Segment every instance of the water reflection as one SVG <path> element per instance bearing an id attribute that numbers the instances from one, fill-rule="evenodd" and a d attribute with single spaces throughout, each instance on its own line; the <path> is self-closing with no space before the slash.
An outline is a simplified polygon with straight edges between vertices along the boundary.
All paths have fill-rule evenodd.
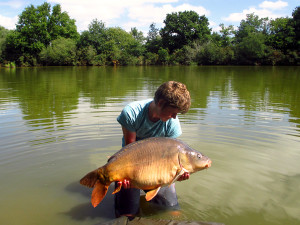
<path id="1" fill-rule="evenodd" d="M 193 97 L 192 108 L 189 114 L 191 117 L 199 113 L 199 109 L 213 108 L 216 103 L 219 111 L 223 109 L 237 110 L 241 109 L 246 112 L 260 111 L 270 113 L 288 113 L 293 123 L 297 123 L 299 128 L 300 107 L 298 103 L 300 94 L 297 87 L 300 83 L 300 78 L 297 73 L 300 69 L 292 67 L 280 68 L 261 67 L 263 68 L 249 67 L 135 67 L 116 68 L 106 67 L 96 68 L 92 67 L 72 68 L 59 68 L 52 68 L 16 69 L 14 73 L 10 70 L 2 69 L 0 79 L 0 103 L 1 107 L 9 102 L 17 102 L 20 106 L 25 119 L 31 125 L 40 124 L 40 120 L 45 120 L 47 125 L 54 128 L 58 124 L 62 124 L 72 111 L 77 109 L 81 98 L 89 102 L 94 109 L 104 107 L 108 102 L 117 103 L 124 102 L 124 98 L 137 99 L 141 97 L 152 97 L 157 86 L 166 80 L 178 80 L 187 84 Z"/>
<path id="2" fill-rule="evenodd" d="M 298 212 L 300 206 L 297 200 L 299 194 L 299 165 L 300 155 L 299 148 L 300 114 L 299 67 L 156 67 L 63 67 L 8 69 L 0 68 L 0 136 L 1 140 L 0 155 L 0 177 L 7 181 L 0 187 L 4 197 L 3 203 L 24 194 L 10 187 L 20 184 L 27 194 L 22 200 L 31 197 L 38 200 L 32 205 L 32 210 L 43 208 L 43 204 L 34 196 L 46 192 L 43 199 L 51 202 L 54 198 L 63 199 L 64 203 L 53 203 L 53 207 L 46 207 L 42 214 L 54 219 L 57 224 L 71 224 L 81 223 L 88 220 L 87 224 L 95 224 L 104 219 L 99 213 L 98 209 L 89 208 L 89 196 L 83 194 L 73 182 L 89 171 L 105 163 L 108 156 L 120 149 L 121 139 L 121 130 L 116 118 L 126 103 L 135 100 L 151 98 L 159 85 L 166 80 L 177 80 L 186 84 L 191 92 L 192 100 L 191 110 L 185 115 L 180 115 L 184 133 L 181 138 L 213 159 L 213 166 L 207 172 L 193 175 L 188 183 L 181 182 L 177 186 L 183 214 L 178 219 L 187 220 L 203 220 L 221 222 L 228 224 L 262 224 L 266 225 L 283 224 L 297 224 L 300 220 Z M 0 203 L 0 207 L 4 212 L 6 222 L 14 219 L 6 212 L 14 210 L 21 212 L 26 202 L 22 202 L 19 207 Z M 19 223 L 35 212 L 21 213 Z M 35 222 L 33 217 L 31 223 L 42 223 L 43 219 Z M 157 217 L 169 217 L 158 212 Z M 43 187 L 39 193 L 36 187 Z"/>

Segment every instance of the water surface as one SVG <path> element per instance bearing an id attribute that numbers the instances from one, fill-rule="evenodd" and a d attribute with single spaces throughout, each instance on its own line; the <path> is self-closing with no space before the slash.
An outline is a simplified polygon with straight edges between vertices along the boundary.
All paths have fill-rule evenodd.
<path id="1" fill-rule="evenodd" d="M 0 221 L 4 224 L 94 224 L 114 219 L 112 196 L 108 195 L 102 203 L 95 209 L 90 204 L 91 189 L 79 185 L 78 181 L 86 173 L 104 164 L 109 156 L 121 148 L 121 129 L 116 118 L 124 106 L 131 101 L 151 98 L 159 85 L 168 80 L 176 80 L 185 83 L 191 92 L 192 104 L 190 111 L 184 115 L 180 115 L 183 133 L 180 139 L 211 158 L 213 162 L 212 167 L 207 170 L 196 173 L 187 181 L 175 183 L 181 208 L 177 214 L 154 208 L 141 199 L 141 215 L 145 217 L 167 219 L 213 221 L 233 225 L 273 225 L 280 224 L 291 225 L 300 224 L 300 71 L 299 67 L 152 67 L 57 67 L 10 69 L 0 68 L 0 180 Z"/>

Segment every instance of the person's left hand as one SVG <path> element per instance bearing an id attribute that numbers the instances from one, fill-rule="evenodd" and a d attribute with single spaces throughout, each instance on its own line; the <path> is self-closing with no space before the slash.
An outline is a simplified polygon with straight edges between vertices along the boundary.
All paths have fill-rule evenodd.
<path id="1" fill-rule="evenodd" d="M 179 181 L 181 181 L 189 179 L 190 175 L 188 172 L 184 172 L 184 174 L 179 177 L 178 180 Z"/>
<path id="2" fill-rule="evenodd" d="M 125 179 L 123 181 L 119 181 L 118 184 L 118 186 L 122 186 L 122 188 L 127 189 L 131 188 L 130 181 Z"/>

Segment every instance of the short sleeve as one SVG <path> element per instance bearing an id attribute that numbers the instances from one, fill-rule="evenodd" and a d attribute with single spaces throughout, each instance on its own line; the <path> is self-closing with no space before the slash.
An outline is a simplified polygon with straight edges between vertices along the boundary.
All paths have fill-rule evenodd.
<path id="1" fill-rule="evenodd" d="M 166 137 L 176 138 L 180 136 L 182 133 L 181 127 L 180 124 L 178 117 L 175 119 L 170 119 L 168 122 L 167 126 L 167 130 Z"/>
<path id="2" fill-rule="evenodd" d="M 134 111 L 129 105 L 125 106 L 121 113 L 117 118 L 117 121 L 124 127 L 130 131 L 135 132 L 136 130 L 134 124 L 136 116 Z"/>

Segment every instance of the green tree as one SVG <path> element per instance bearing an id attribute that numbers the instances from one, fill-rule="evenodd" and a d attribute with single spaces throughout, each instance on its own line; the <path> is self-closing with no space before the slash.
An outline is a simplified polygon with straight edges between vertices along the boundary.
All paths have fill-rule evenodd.
<path id="1" fill-rule="evenodd" d="M 145 38 L 142 31 L 138 31 L 136 27 L 132 28 L 131 28 L 130 34 L 134 37 L 135 40 L 141 44 L 143 44 L 145 40 Z"/>
<path id="2" fill-rule="evenodd" d="M 221 37 L 221 42 L 223 47 L 230 46 L 231 46 L 234 39 L 233 34 L 234 36 L 234 29 L 233 25 L 230 25 L 227 27 L 226 28 L 224 24 L 220 24 L 221 30 L 220 29 Z"/>
<path id="3" fill-rule="evenodd" d="M 10 31 L 4 28 L 5 27 L 0 26 L 0 62 L 1 64 L 4 60 L 3 52 L 5 48 L 6 44 L 6 38 L 9 32 Z"/>
<path id="4" fill-rule="evenodd" d="M 100 65 L 100 64 L 95 62 L 95 58 L 97 55 L 97 53 L 94 47 L 92 46 L 88 46 L 86 47 L 82 47 L 78 49 L 77 50 L 78 65 L 85 65 L 83 66 L 90 65 Z"/>
<path id="5" fill-rule="evenodd" d="M 58 3 L 57 5 L 53 6 L 52 13 L 48 21 L 48 30 L 50 34 L 51 40 L 55 40 L 60 37 L 68 38 L 76 40 L 79 38 L 79 34 L 78 34 L 76 25 L 75 24 L 75 20 L 70 18 L 67 12 L 63 12 L 61 11 L 61 7 Z"/>
<path id="6" fill-rule="evenodd" d="M 82 32 L 82 33 L 80 37 L 79 46 L 80 48 L 85 47 L 91 46 L 96 50 L 97 54 L 102 54 L 105 48 L 105 43 L 107 39 L 105 24 L 101 21 L 99 21 L 96 19 L 95 19 L 89 24 L 88 29 L 89 30 Z"/>
<path id="7" fill-rule="evenodd" d="M 298 55 L 300 55 L 300 6 L 299 6 L 293 11 L 292 16 L 293 22 L 292 20 L 293 25 L 295 34 L 294 45 L 298 52 Z"/>
<path id="8" fill-rule="evenodd" d="M 107 40 L 106 38 L 104 53 L 106 54 L 108 61 L 121 63 L 121 65 L 136 64 L 137 64 L 139 60 L 137 58 L 143 53 L 140 47 L 139 43 L 132 35 L 121 28 L 119 27 L 115 27 L 107 29 L 106 36 Z"/>
<path id="9" fill-rule="evenodd" d="M 129 45 L 129 54 L 134 55 L 132 56 L 138 57 L 142 56 L 145 52 L 145 48 L 144 44 L 145 38 L 142 31 L 139 31 L 135 28 L 131 28 L 130 34 L 132 35 L 135 41 L 132 41 Z"/>
<path id="10" fill-rule="evenodd" d="M 237 31 L 235 33 L 235 43 L 236 41 L 235 52 L 236 58 L 238 59 L 238 63 L 247 64 L 259 64 L 263 61 L 265 56 L 266 56 L 266 52 L 267 48 L 266 43 L 268 31 L 268 18 L 260 18 L 252 13 L 253 14 L 248 14 L 246 20 L 242 20 L 239 26 Z"/>
<path id="11" fill-rule="evenodd" d="M 270 32 L 268 36 L 268 45 L 272 46 L 273 48 L 281 51 L 285 53 L 291 48 L 292 50 L 295 37 L 294 27 L 292 25 L 292 19 L 288 18 L 278 18 L 270 21 Z"/>
<path id="12" fill-rule="evenodd" d="M 155 27 L 155 23 L 152 23 L 149 30 L 145 45 L 147 52 L 156 53 L 158 53 L 158 51 L 162 45 L 162 41 L 161 37 L 159 33 L 159 29 Z"/>
<path id="13" fill-rule="evenodd" d="M 266 55 L 267 46 L 265 44 L 265 37 L 266 36 L 261 33 L 253 33 L 255 32 L 251 33 L 247 36 L 242 39 L 237 45 L 237 49 L 238 63 L 245 64 L 261 64 L 261 63 L 264 59 Z"/>
<path id="14" fill-rule="evenodd" d="M 213 32 L 211 35 L 210 40 L 206 41 L 208 42 L 211 41 L 216 45 L 220 47 L 221 45 L 222 47 L 222 36 L 217 32 Z"/>
<path id="15" fill-rule="evenodd" d="M 59 37 L 59 38 L 53 41 L 51 45 L 41 51 L 40 56 L 41 60 L 44 64 L 49 65 L 75 65 L 76 61 L 76 44 L 75 40 L 68 38 Z"/>
<path id="16" fill-rule="evenodd" d="M 76 29 L 75 20 L 70 19 L 66 12 L 61 12 L 60 5 L 55 5 L 51 14 L 51 5 L 46 2 L 41 5 L 36 7 L 32 5 L 26 7 L 24 11 L 19 15 L 19 19 L 14 32 L 9 35 L 7 45 L 6 52 L 6 56 L 11 60 L 20 61 L 24 60 L 30 61 L 31 64 L 38 57 L 40 52 L 50 44 L 51 42 L 59 37 L 71 38 L 74 39 L 78 38 L 77 27 Z M 22 60 L 19 59 L 22 55 Z"/>
<path id="17" fill-rule="evenodd" d="M 167 14 L 166 18 L 164 21 L 165 27 L 161 29 L 160 34 L 162 38 L 162 42 L 164 47 L 169 49 L 171 53 L 172 52 L 177 49 L 181 48 L 185 45 L 191 44 L 194 40 L 198 40 L 202 42 L 207 41 L 210 36 L 211 30 L 208 26 L 209 24 L 208 20 L 204 15 L 200 16 L 194 11 L 185 11 L 183 12 L 174 13 L 170 14 Z"/>
<path id="18" fill-rule="evenodd" d="M 164 65 L 167 64 L 168 64 L 169 60 L 170 56 L 169 58 L 169 53 L 167 49 L 161 48 L 160 48 L 158 52 L 158 61 L 159 63 Z"/>
<path id="19" fill-rule="evenodd" d="M 260 18 L 256 15 L 253 13 L 249 14 L 247 14 L 246 19 L 241 21 L 237 31 L 235 33 L 236 42 L 238 43 L 242 41 L 244 39 L 243 38 L 247 37 L 251 34 L 256 33 L 261 33 L 265 35 L 268 33 L 268 18 Z"/>

